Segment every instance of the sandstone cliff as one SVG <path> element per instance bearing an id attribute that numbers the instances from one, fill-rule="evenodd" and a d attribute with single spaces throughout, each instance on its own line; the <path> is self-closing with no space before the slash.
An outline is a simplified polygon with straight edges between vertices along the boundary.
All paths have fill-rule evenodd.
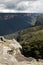
<path id="1" fill-rule="evenodd" d="M 37 61 L 33 58 L 29 57 L 28 59 L 21 54 L 20 49 L 21 48 L 22 49 L 21 45 L 14 39 L 10 40 L 4 39 L 4 37 L 0 37 L 0 65 L 43 65 L 43 60 L 38 61 L 40 62 Z"/>

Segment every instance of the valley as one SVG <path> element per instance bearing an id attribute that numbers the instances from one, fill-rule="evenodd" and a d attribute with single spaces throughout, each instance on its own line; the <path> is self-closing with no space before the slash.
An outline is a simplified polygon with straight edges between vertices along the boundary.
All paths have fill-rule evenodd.
<path id="1" fill-rule="evenodd" d="M 35 14 L 30 13 L 26 14 L 28 13 L 21 13 L 23 14 L 19 13 L 14 13 L 16 14 L 12 13 L 13 14 L 7 13 L 9 14 L 6 13 L 4 14 L 0 14 L 0 44 L 1 42 L 0 47 L 0 51 L 1 49 L 0 56 L 0 64 L 3 65 L 3 64 L 6 65 L 22 65 L 20 64 L 27 65 L 35 65 L 33 64 L 38 65 L 43 65 L 43 14 L 37 13 L 39 14 L 33 13 Z M 9 58 L 9 62 L 8 60 Z"/>

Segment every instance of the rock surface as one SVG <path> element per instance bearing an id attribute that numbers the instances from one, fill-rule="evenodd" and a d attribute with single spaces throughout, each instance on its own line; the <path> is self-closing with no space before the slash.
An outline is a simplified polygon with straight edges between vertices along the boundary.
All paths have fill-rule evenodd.
<path id="1" fill-rule="evenodd" d="M 4 39 L 4 37 L 0 37 L 0 65 L 43 65 L 43 60 L 40 60 L 39 62 L 35 60 L 35 59 L 30 57 L 29 59 L 28 57 L 28 59 L 21 54 L 20 49 L 21 48 L 23 48 L 21 46 L 15 39 L 11 40 Z"/>

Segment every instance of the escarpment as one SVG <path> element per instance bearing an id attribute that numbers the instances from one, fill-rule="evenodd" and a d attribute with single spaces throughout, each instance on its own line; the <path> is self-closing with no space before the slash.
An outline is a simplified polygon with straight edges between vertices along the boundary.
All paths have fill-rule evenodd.
<path id="1" fill-rule="evenodd" d="M 43 65 L 43 61 L 41 61 L 37 62 L 34 58 L 30 57 L 28 59 L 21 54 L 20 49 L 21 48 L 22 49 L 21 45 L 14 39 L 10 40 L 5 39 L 4 37 L 0 37 L 0 65 L 35 65 L 33 64 L 38 65 Z"/>

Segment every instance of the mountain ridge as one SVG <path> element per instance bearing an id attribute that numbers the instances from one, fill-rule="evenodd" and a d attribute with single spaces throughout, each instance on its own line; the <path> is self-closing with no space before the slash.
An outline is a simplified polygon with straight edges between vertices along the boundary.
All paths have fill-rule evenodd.
<path id="1" fill-rule="evenodd" d="M 29 14 L 25 13 L 11 13 L 13 14 L 9 13 L 8 14 L 6 13 L 4 14 L 0 14 L 0 35 L 5 35 L 17 32 L 17 31 L 30 27 L 34 26 L 36 24 L 37 26 L 36 21 L 37 23 L 37 18 L 42 15 L 43 16 L 42 14 L 35 14 L 29 13 L 31 14 L 27 13 Z M 40 22 L 40 24 L 41 24 L 41 23 Z"/>

